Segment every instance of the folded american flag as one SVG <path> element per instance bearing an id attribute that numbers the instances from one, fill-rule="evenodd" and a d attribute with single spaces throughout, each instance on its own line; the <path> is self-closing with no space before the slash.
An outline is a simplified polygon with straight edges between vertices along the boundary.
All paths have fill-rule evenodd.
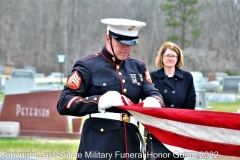
<path id="1" fill-rule="evenodd" d="M 219 112 L 213 111 L 199 110 L 195 110 L 164 108 L 149 108 L 141 107 L 141 105 L 134 105 L 132 104 L 127 106 L 117 106 L 120 108 L 128 110 L 139 122 L 159 140 L 166 146 L 169 150 L 178 155 L 182 155 L 188 157 L 193 157 L 203 159 L 240 159 L 240 114 L 236 113 Z"/>

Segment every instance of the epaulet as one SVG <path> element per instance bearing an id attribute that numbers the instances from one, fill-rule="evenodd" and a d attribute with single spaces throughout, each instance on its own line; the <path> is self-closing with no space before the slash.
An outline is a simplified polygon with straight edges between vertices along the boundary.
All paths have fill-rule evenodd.
<path id="1" fill-rule="evenodd" d="M 86 56 L 80 59 L 83 61 L 87 61 L 98 57 L 102 54 L 98 53 L 94 53 L 96 54 L 93 54 Z"/>
<path id="2" fill-rule="evenodd" d="M 129 56 L 127 59 L 128 60 L 134 60 L 139 62 L 146 63 L 140 60 Z"/>

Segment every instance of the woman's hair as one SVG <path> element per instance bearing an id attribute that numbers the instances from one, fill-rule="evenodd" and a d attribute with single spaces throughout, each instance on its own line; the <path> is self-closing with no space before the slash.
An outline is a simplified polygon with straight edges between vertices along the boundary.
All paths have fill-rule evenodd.
<path id="1" fill-rule="evenodd" d="M 157 54 L 156 61 L 155 63 L 158 68 L 162 68 L 164 67 L 163 60 L 163 55 L 167 49 L 168 48 L 176 52 L 178 56 L 177 58 L 178 58 L 176 65 L 176 67 L 180 68 L 179 69 L 183 68 L 184 64 L 184 60 L 182 51 L 175 43 L 168 41 L 164 43 L 163 44 L 160 48 Z"/>

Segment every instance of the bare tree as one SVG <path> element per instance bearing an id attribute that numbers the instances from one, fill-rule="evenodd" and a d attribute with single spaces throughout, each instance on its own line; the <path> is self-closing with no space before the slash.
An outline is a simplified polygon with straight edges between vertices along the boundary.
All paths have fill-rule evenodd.
<path id="1" fill-rule="evenodd" d="M 134 19 L 146 22 L 147 25 L 140 30 L 139 37 L 140 44 L 133 49 L 131 56 L 135 57 L 144 61 L 150 70 L 155 70 L 155 59 L 158 49 L 167 38 L 173 31 L 164 26 L 164 15 L 160 7 L 166 0 L 157 1 L 153 0 L 144 1 L 140 0 L 61 0 L 23 0 L 19 1 L 13 0 L 0 0 L 0 64 L 4 64 L 7 62 L 14 62 L 16 68 L 22 68 L 26 65 L 36 66 L 38 72 L 42 72 L 46 75 L 56 71 L 60 71 L 60 66 L 57 60 L 57 54 L 65 54 L 67 58 L 64 68 L 65 76 L 68 75 L 75 61 L 84 56 L 95 53 L 100 51 L 105 42 L 104 35 L 106 32 L 106 26 L 99 21 L 104 18 L 123 18 Z M 185 53 L 185 69 L 190 70 L 200 70 L 205 73 L 217 71 L 228 72 L 232 74 L 239 74 L 240 70 L 238 63 L 240 59 L 239 53 L 240 41 L 239 37 L 240 33 L 240 8 L 238 2 L 233 0 L 223 1 L 199 0 L 200 5 L 206 6 L 199 14 L 199 27 L 201 34 L 198 39 L 194 40 L 195 48 L 186 48 Z M 176 30 L 173 32 L 182 32 Z M 186 25 L 187 28 L 191 26 Z"/>

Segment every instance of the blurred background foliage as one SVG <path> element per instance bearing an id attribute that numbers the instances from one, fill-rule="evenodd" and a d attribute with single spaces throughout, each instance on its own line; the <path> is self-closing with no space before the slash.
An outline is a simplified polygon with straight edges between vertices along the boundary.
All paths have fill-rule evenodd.
<path id="1" fill-rule="evenodd" d="M 240 71 L 239 63 L 240 59 L 240 2 L 236 0 L 149 0 L 80 0 L 0 0 L 0 64 L 13 63 L 17 69 L 26 66 L 35 66 L 38 73 L 44 73 L 46 76 L 52 72 L 58 72 L 60 69 L 57 59 L 57 54 L 65 54 L 67 58 L 64 64 L 64 75 L 68 75 L 75 61 L 86 55 L 95 53 L 100 51 L 105 42 L 104 36 L 106 32 L 106 26 L 99 21 L 104 18 L 124 18 L 133 19 L 146 22 L 147 25 L 140 30 L 140 44 L 134 48 L 131 56 L 138 58 L 146 63 L 150 71 L 156 69 L 155 64 L 155 58 L 158 50 L 164 41 L 169 40 L 173 41 L 184 49 L 185 63 L 184 69 L 190 71 L 201 71 L 205 76 L 210 72 L 226 72 L 231 75 L 239 75 Z"/>

